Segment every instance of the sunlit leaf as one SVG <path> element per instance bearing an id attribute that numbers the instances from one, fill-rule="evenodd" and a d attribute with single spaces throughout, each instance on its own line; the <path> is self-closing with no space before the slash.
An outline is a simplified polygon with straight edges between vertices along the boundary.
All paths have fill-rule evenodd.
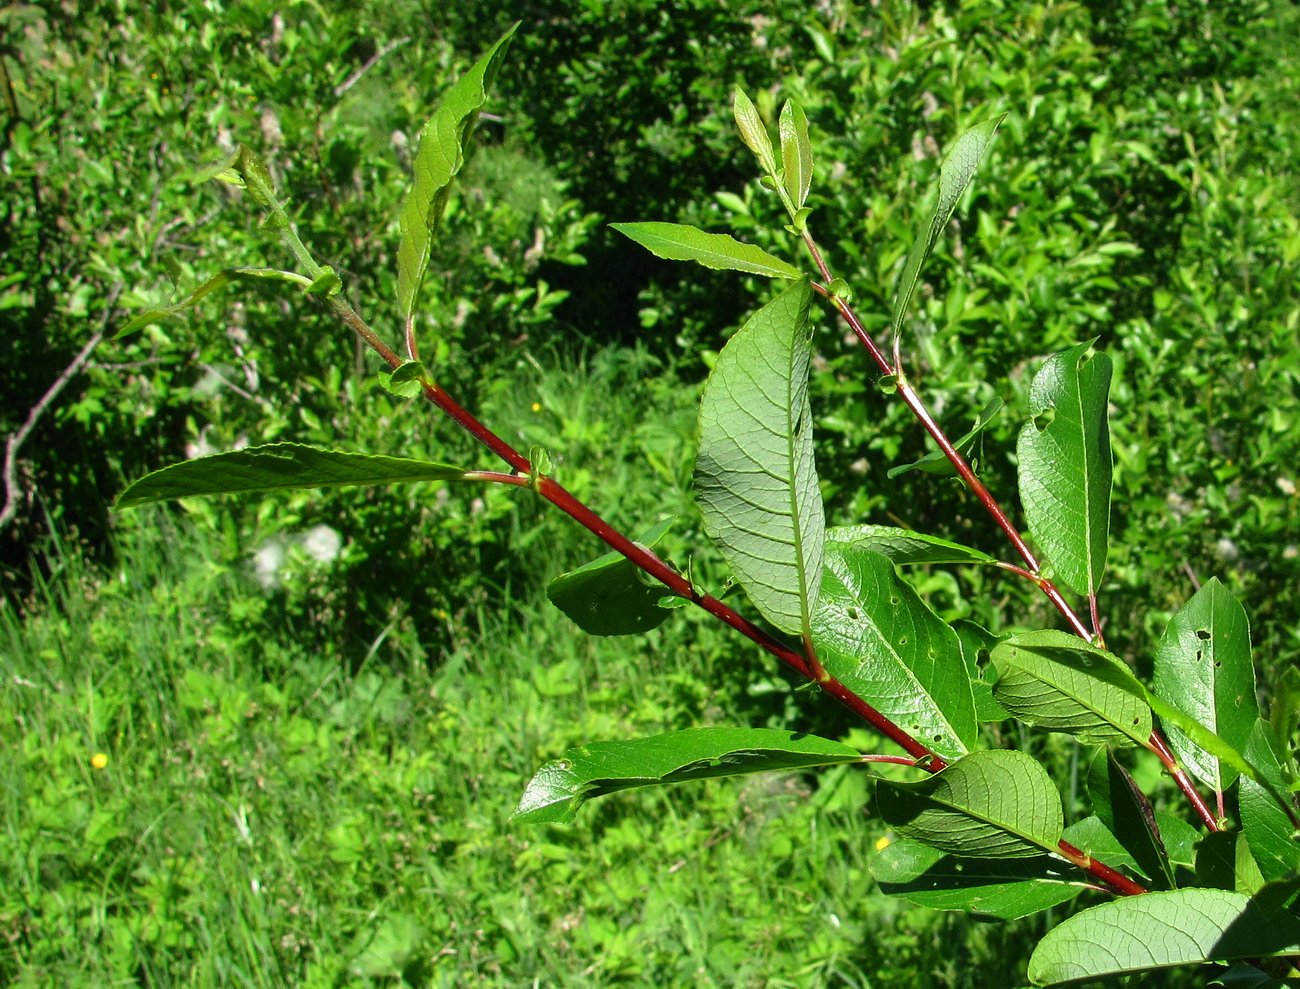
<path id="1" fill-rule="evenodd" d="M 796 210 L 802 209 L 809 193 L 812 178 L 813 160 L 807 119 L 803 109 L 794 101 L 786 100 L 780 115 L 779 124 L 783 171 L 782 176 L 784 187 Z"/>
<path id="2" fill-rule="evenodd" d="M 114 339 L 119 339 L 148 326 L 180 314 L 197 303 L 210 293 L 235 281 L 275 281 L 292 283 L 309 292 L 316 291 L 316 285 L 312 280 L 293 272 L 276 269 L 248 267 L 233 267 L 220 272 L 202 284 L 183 300 L 173 305 L 151 309 L 139 313 L 126 323 L 115 335 Z"/>
<path id="3" fill-rule="evenodd" d="M 708 233 L 689 225 L 660 222 L 639 222 L 635 223 L 614 223 L 610 226 L 659 257 L 671 260 L 693 261 L 712 269 L 733 270 L 776 278 L 799 279 L 802 275 L 799 269 L 757 247 L 737 241 L 729 235 Z"/>
<path id="4" fill-rule="evenodd" d="M 355 454 L 289 443 L 280 443 L 212 455 L 179 463 L 154 472 L 131 484 L 120 496 L 114 508 L 121 509 L 177 498 L 288 489 L 373 485 L 423 481 L 453 481 L 462 479 L 466 471 L 443 464 L 396 457 Z"/>
<path id="5" fill-rule="evenodd" d="M 1281 801 L 1287 798 L 1280 761 L 1274 748 L 1268 724 L 1260 721 L 1254 730 L 1247 750 L 1251 764 L 1258 766 L 1261 777 L 1269 786 L 1244 775 L 1239 781 L 1239 811 L 1243 830 L 1247 836 L 1261 871 L 1266 879 L 1275 880 L 1300 872 L 1300 832 L 1284 810 Z"/>
<path id="6" fill-rule="evenodd" d="M 802 634 L 807 628 L 822 576 L 824 515 L 813 457 L 812 417 L 806 388 L 811 351 L 808 317 L 811 289 L 802 279 L 754 315 L 725 345 L 705 386 L 699 413 L 699 450 L 695 470 L 696 495 L 707 534 L 719 548 L 741 585 L 766 619 L 784 631 Z"/>
<path id="7" fill-rule="evenodd" d="M 876 524 L 861 524 L 835 527 L 827 530 L 827 540 L 878 553 L 901 565 L 947 563 L 996 563 L 995 558 L 982 551 L 923 532 Z"/>
<path id="8" fill-rule="evenodd" d="M 765 174 L 774 178 L 778 172 L 770 137 L 758 111 L 750 99 L 738 85 L 733 89 L 733 115 L 741 138 L 758 159 L 760 166 Z"/>
<path id="9" fill-rule="evenodd" d="M 928 473 L 945 474 L 954 474 L 956 469 L 944 453 L 936 449 L 916 461 L 891 468 L 887 473 L 887 477 L 892 479 L 905 473 L 918 469 Z M 952 443 L 958 451 L 964 452 L 974 441 L 996 418 L 1003 406 L 1002 400 L 995 396 L 977 416 L 973 426 L 961 437 Z"/>

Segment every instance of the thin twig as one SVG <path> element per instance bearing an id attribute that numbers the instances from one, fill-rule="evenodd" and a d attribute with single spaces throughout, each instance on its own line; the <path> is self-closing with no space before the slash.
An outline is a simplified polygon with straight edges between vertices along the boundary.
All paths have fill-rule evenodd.
<path id="1" fill-rule="evenodd" d="M 84 367 L 94 350 L 102 341 L 113 319 L 115 303 L 123 288 L 123 283 L 119 281 L 113 286 L 108 295 L 101 324 L 74 358 L 62 371 L 30 411 L 23 425 L 7 439 L 3 467 L 3 481 L 5 489 L 5 503 L 0 512 L 0 529 L 6 527 L 16 515 L 19 496 L 16 465 L 19 450 L 29 437 L 40 419 L 67 385 Z"/>
<path id="2" fill-rule="evenodd" d="M 381 60 L 397 48 L 412 40 L 408 37 L 403 37 L 390 42 L 381 48 L 369 59 L 333 90 L 336 98 L 340 97 L 351 88 L 372 68 Z"/>

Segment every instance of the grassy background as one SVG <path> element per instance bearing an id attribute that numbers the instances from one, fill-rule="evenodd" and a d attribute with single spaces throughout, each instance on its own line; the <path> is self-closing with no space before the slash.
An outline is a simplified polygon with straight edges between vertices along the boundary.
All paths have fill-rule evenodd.
<path id="1" fill-rule="evenodd" d="M 448 386 L 512 442 L 552 450 L 566 484 L 628 530 L 682 514 L 670 552 L 714 588 L 725 578 L 701 544 L 689 497 L 695 396 L 712 354 L 768 289 L 761 283 L 659 263 L 609 233 L 607 221 L 664 218 L 735 231 L 781 255 L 792 250 L 729 122 L 729 86 L 744 81 L 765 108 L 787 94 L 804 102 L 816 134 L 813 230 L 878 330 L 940 149 L 967 123 L 1009 110 L 995 150 L 927 273 L 917 317 L 916 377 L 956 431 L 996 393 L 1018 410 L 1038 358 L 1092 335 L 1116 358 L 1114 551 L 1103 604 L 1110 644 L 1138 665 L 1194 582 L 1218 573 L 1248 605 L 1263 679 L 1295 662 L 1300 375 L 1300 140 L 1294 6 L 1267 3 L 783 4 L 595 0 L 585 5 L 392 2 L 351 7 L 176 3 L 163 11 L 112 2 L 2 10 L 5 101 L 0 262 L 0 427 L 10 435 L 93 331 L 168 293 L 165 265 L 187 286 L 227 264 L 283 264 L 280 248 L 231 194 L 198 178 L 204 165 L 241 140 L 269 159 L 305 236 L 379 326 L 392 317 L 394 218 L 418 128 L 447 84 L 517 16 L 525 17 L 431 271 L 425 333 Z M 536 765 L 580 741 L 707 723 L 794 726 L 876 745 L 701 616 L 685 614 L 642 640 L 587 640 L 544 601 L 544 580 L 597 552 L 592 540 L 511 493 L 411 489 L 212 502 L 113 517 L 107 508 L 126 480 L 203 447 L 288 439 L 488 465 L 465 440 L 377 389 L 373 365 L 302 300 L 259 291 L 224 296 L 191 317 L 98 349 L 21 449 L 19 514 L 1 533 L 0 754 L 0 982 L 22 985 L 606 985 L 977 986 L 1017 984 L 1041 917 L 1003 926 L 917 910 L 875 894 L 866 866 L 883 834 L 853 773 L 722 782 L 597 801 L 573 828 L 513 829 L 505 818 Z M 835 521 L 898 521 L 994 549 L 998 539 L 957 487 L 886 470 L 924 450 L 901 410 L 877 394 L 859 354 L 827 318 L 818 329 L 819 466 Z M 940 613 L 1004 628 L 1053 618 L 1017 584 L 935 571 L 922 589 Z M 996 492 L 1014 492 L 1013 415 L 989 432 L 981 468 Z M 1020 736 L 1069 778 L 1077 752 Z M 308 535 L 329 530 L 339 551 L 318 559 Z M 1180 972 L 1144 984 L 1200 984 Z"/>

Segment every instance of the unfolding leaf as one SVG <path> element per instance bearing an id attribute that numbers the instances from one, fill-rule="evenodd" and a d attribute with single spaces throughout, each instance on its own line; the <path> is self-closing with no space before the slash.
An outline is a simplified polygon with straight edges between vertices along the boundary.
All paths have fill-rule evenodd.
<path id="1" fill-rule="evenodd" d="M 1248 621 L 1244 608 L 1216 578 L 1210 578 L 1171 620 L 1155 652 L 1153 690 L 1162 700 L 1175 707 L 1239 751 L 1244 749 L 1260 716 L 1250 644 Z M 1237 778 L 1237 771 L 1194 743 L 1175 725 L 1165 726 L 1170 747 L 1186 769 L 1221 793 Z"/>
<path id="2" fill-rule="evenodd" d="M 465 470 L 443 464 L 395 457 L 354 454 L 289 443 L 280 443 L 212 455 L 176 464 L 154 472 L 133 483 L 120 496 L 114 508 L 122 509 L 170 499 L 284 489 L 387 484 L 422 481 L 451 481 L 463 479 Z"/>
<path id="3" fill-rule="evenodd" d="M 639 634 L 657 627 L 673 613 L 660 604 L 666 593 L 664 586 L 645 577 L 639 568 L 620 553 L 611 552 L 574 570 L 557 576 L 547 587 L 547 595 L 552 602 L 588 634 L 605 636 Z M 647 548 L 653 547 L 669 530 L 677 519 L 669 518 L 640 536 L 637 542 Z"/>
<path id="4" fill-rule="evenodd" d="M 984 552 L 927 533 L 890 526 L 869 524 L 836 527 L 827 530 L 826 539 L 884 555 L 897 565 L 945 563 L 996 563 L 995 558 Z"/>
<path id="5" fill-rule="evenodd" d="M 806 388 L 811 351 L 808 318 L 811 289 L 802 279 L 755 314 L 725 345 L 705 386 L 699 413 L 699 450 L 695 470 L 696 495 L 707 534 L 719 548 L 741 585 L 766 619 L 784 631 L 801 634 L 807 629 L 821 579 L 825 521 L 813 456 L 812 417 Z"/>
<path id="6" fill-rule="evenodd" d="M 1063 814 L 1060 798 L 1045 769 L 1027 753 L 1014 750 L 986 750 L 969 754 L 935 775 L 917 782 L 901 783 L 879 778 L 876 789 L 876 807 L 882 819 L 902 834 L 951 854 L 982 858 L 1030 858 L 1056 850 L 1063 833 Z"/>
<path id="7" fill-rule="evenodd" d="M 1029 529 L 1054 569 L 1055 576 L 1079 594 L 1095 594 L 1101 583 L 1106 561 L 1109 529 L 1112 464 L 1107 411 L 1112 365 L 1108 356 L 1094 351 L 1090 341 L 1047 359 L 1033 381 L 1030 398 L 1030 417 L 1020 433 L 1017 445 L 1019 488 Z"/>
<path id="8" fill-rule="evenodd" d="M 909 585 L 899 579 L 889 558 L 841 541 L 825 544 L 825 567 L 818 606 L 813 616 L 812 633 L 815 649 L 825 669 L 860 697 L 944 758 L 955 758 L 969 751 L 978 732 L 972 691 L 956 633 L 930 610 Z"/>
<path id="9" fill-rule="evenodd" d="M 233 267 L 219 272 L 196 289 L 182 301 L 169 306 L 150 309 L 139 313 L 126 323 L 115 335 L 114 339 L 119 339 L 148 326 L 180 314 L 217 289 L 236 281 L 278 281 L 292 283 L 309 292 L 314 291 L 315 287 L 312 280 L 293 272 L 276 269 L 248 267 Z"/>
<path id="10" fill-rule="evenodd" d="M 976 915 L 1011 920 L 1030 915 L 1073 899 L 1085 887 L 1078 870 L 1049 855 L 1018 859 L 978 859 L 955 856 L 910 839 L 900 839 L 893 842 L 871 861 L 871 871 L 882 892 L 931 909 L 968 911 Z"/>
<path id="11" fill-rule="evenodd" d="M 1177 966 L 1283 954 L 1300 948 L 1300 918 L 1260 897 L 1251 898 L 1236 892 L 1206 889 L 1180 889 L 1127 897 L 1085 910 L 1066 920 L 1041 939 L 1030 960 L 1028 974 L 1034 985 L 1047 986 Z"/>
<path id="12" fill-rule="evenodd" d="M 754 154 L 765 174 L 774 178 L 778 172 L 769 134 L 756 107 L 740 86 L 733 88 L 733 115 L 741 138 Z"/>
<path id="13" fill-rule="evenodd" d="M 813 159 L 807 119 L 803 109 L 795 101 L 787 100 L 782 109 L 779 121 L 780 141 L 783 168 L 782 179 L 784 187 L 796 210 L 802 209 L 807 199 L 812 179 Z"/>
<path id="14" fill-rule="evenodd" d="M 464 164 L 468 142 L 482 107 L 516 28 L 516 23 L 452 87 L 423 129 L 413 167 L 413 182 L 399 213 L 398 286 L 399 311 L 403 319 L 409 319 L 414 312 L 419 291 L 428 263 L 431 246 L 449 197 L 452 181 Z"/>
<path id="15" fill-rule="evenodd" d="M 696 728 L 639 739 L 592 743 L 571 750 L 539 769 L 528 785 L 511 819 L 530 823 L 566 823 L 573 820 L 579 805 L 592 798 L 625 789 L 725 776 L 861 762 L 858 751 L 837 741 L 780 730 L 740 728 Z"/>
<path id="16" fill-rule="evenodd" d="M 979 123 L 961 135 L 950 149 L 941 166 L 938 198 L 925 226 L 916 239 L 908 255 L 892 308 L 891 323 L 895 341 L 899 339 L 904 318 L 914 293 L 922 264 L 929 255 L 971 180 L 1005 114 Z"/>
<path id="17" fill-rule="evenodd" d="M 1089 744 L 1145 744 L 1152 733 L 1152 718 L 1141 684 L 1120 659 L 1063 631 L 1039 630 L 1007 638 L 992 650 L 992 661 L 999 674 L 993 697 L 1016 717 L 1030 725 L 1074 735 Z"/>
<path id="18" fill-rule="evenodd" d="M 799 269 L 755 246 L 743 243 L 726 234 L 707 233 L 694 226 L 662 222 L 638 222 L 634 223 L 611 223 L 611 227 L 659 257 L 671 260 L 694 261 L 706 267 L 719 270 L 733 270 L 777 278 L 798 279 L 803 276 Z"/>

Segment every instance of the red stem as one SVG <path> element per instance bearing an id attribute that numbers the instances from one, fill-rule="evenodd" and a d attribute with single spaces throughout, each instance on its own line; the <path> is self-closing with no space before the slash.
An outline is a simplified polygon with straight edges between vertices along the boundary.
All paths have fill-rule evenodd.
<path id="1" fill-rule="evenodd" d="M 1191 804 L 1193 809 L 1211 832 L 1220 830 L 1218 821 L 1185 772 L 1178 763 L 1159 729 L 1153 731 L 1147 746 L 1160 760 Z"/>

